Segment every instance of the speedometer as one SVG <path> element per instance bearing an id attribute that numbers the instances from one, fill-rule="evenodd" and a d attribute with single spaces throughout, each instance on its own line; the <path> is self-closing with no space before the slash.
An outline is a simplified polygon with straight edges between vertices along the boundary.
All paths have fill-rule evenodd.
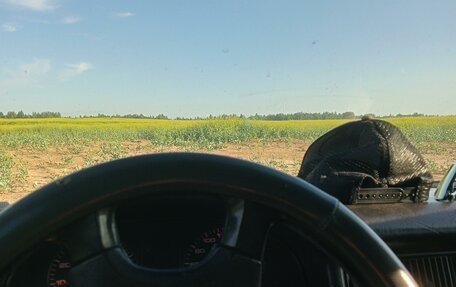
<path id="1" fill-rule="evenodd" d="M 223 228 L 214 228 L 205 232 L 199 237 L 193 241 L 186 251 L 183 262 L 183 266 L 191 266 L 198 263 L 204 259 L 205 257 L 215 245 L 215 244 L 219 242 L 222 236 L 223 232 Z"/>
<path id="2" fill-rule="evenodd" d="M 56 254 L 52 260 L 48 270 L 48 274 L 47 278 L 48 284 L 47 286 L 54 287 L 64 287 L 71 286 L 68 279 L 68 275 L 71 268 L 71 264 L 67 253 L 62 247 L 57 254 Z"/>

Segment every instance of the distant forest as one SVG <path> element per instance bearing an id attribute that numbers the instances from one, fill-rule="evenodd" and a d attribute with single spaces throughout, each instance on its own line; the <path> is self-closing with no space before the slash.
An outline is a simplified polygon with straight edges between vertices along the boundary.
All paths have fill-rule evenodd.
<path id="1" fill-rule="evenodd" d="M 13 111 L 9 111 L 6 113 L 0 112 L 0 118 L 16 119 L 17 118 L 62 118 L 61 113 L 57 112 L 34 112 L 30 114 L 27 114 L 22 111 L 17 112 Z"/>
<path id="2" fill-rule="evenodd" d="M 204 117 L 195 117 L 191 118 L 183 117 L 176 117 L 175 120 L 189 120 L 220 119 L 237 118 L 241 119 L 264 120 L 276 121 L 293 120 L 315 120 L 338 119 L 353 119 L 360 118 L 366 115 L 357 115 L 353 112 L 345 112 L 341 113 L 333 112 L 311 113 L 297 112 L 299 113 L 290 113 L 288 114 L 282 113 L 263 115 L 256 114 L 251 116 L 239 115 L 235 114 L 211 115 Z M 5 113 L 0 112 L 0 118 L 13 119 L 42 118 L 61 118 L 63 117 L 60 112 L 34 112 L 30 114 L 27 114 L 22 111 L 17 112 L 13 111 L 9 111 Z M 161 114 L 155 116 L 151 116 L 140 114 L 113 115 L 100 114 L 96 115 L 82 115 L 77 118 L 122 118 L 145 119 L 170 119 L 167 115 Z M 393 117 L 408 117 L 412 116 L 415 117 L 428 116 L 420 113 L 415 113 L 411 114 L 400 114 L 384 116 L 377 116 L 373 114 L 367 114 L 370 116 L 378 118 Z"/>

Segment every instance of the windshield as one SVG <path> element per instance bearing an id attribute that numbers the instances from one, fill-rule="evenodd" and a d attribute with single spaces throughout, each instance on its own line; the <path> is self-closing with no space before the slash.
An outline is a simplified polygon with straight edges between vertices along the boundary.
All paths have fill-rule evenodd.
<path id="1" fill-rule="evenodd" d="M 63 175 L 104 161 L 139 154 L 172 151 L 202 151 L 238 157 L 270 166 L 296 176 L 304 155 L 310 144 L 330 129 L 369 114 L 397 125 L 423 155 L 437 181 L 455 159 L 456 143 L 456 62 L 456 1 L 385 1 L 374 3 L 359 1 L 99 1 L 47 0 L 0 0 L 0 200 L 13 202 L 41 186 Z"/>

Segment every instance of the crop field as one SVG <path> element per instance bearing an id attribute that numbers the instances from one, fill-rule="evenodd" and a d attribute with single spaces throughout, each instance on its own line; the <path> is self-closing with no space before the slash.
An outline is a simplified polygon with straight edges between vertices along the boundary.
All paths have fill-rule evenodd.
<path id="1" fill-rule="evenodd" d="M 59 118 L 55 119 L 0 119 L 0 200 L 14 201 L 37 188 L 63 175 L 101 162 L 132 155 L 158 152 L 177 151 L 208 152 L 233 156 L 261 163 L 295 175 L 297 174 L 303 156 L 308 146 L 318 137 L 332 128 L 346 122 L 346 120 L 265 121 L 240 119 L 210 120 L 169 120 L 102 118 Z M 456 161 L 456 115 L 446 117 L 410 117 L 386 119 L 399 127 L 410 140 L 421 150 L 437 180 L 452 161 Z"/>

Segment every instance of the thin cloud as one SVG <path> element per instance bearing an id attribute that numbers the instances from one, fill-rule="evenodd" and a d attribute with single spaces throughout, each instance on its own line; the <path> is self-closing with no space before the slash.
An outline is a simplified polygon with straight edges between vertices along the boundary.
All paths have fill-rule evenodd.
<path id="1" fill-rule="evenodd" d="M 15 68 L 11 70 L 5 69 L 3 73 L 5 76 L 2 81 L 0 77 L 0 86 L 6 89 L 11 89 L 20 88 L 28 86 L 33 86 L 40 85 L 42 82 L 51 71 L 51 61 L 48 59 L 34 59 L 32 62 L 20 64 Z"/>
<path id="2" fill-rule="evenodd" d="M 18 71 L 18 73 L 28 77 L 33 76 L 43 76 L 47 74 L 48 74 L 51 69 L 51 65 L 50 60 L 46 59 L 34 59 L 33 62 L 20 65 Z"/>
<path id="3" fill-rule="evenodd" d="M 46 11 L 53 10 L 57 7 L 56 0 L 0 0 L 0 2 L 5 3 L 10 6 L 23 8 L 30 9 L 36 11 Z"/>
<path id="4" fill-rule="evenodd" d="M 60 80 L 64 81 L 93 69 L 94 67 L 91 63 L 87 62 L 79 62 L 81 63 L 67 65 L 67 69 L 64 70 L 60 73 L 59 78 Z"/>
<path id="5" fill-rule="evenodd" d="M 126 18 L 131 17 L 136 15 L 135 13 L 131 12 L 127 12 L 129 11 L 125 12 L 116 13 L 115 16 L 119 18 Z"/>
<path id="6" fill-rule="evenodd" d="M 1 26 L 2 30 L 2 31 L 7 32 L 11 32 L 9 33 L 15 32 L 17 31 L 17 27 L 15 25 L 7 23 L 6 23 Z"/>
<path id="7" fill-rule="evenodd" d="M 63 19 L 63 22 L 66 24 L 74 24 L 80 22 L 81 19 L 78 17 L 72 16 L 68 16 Z"/>

